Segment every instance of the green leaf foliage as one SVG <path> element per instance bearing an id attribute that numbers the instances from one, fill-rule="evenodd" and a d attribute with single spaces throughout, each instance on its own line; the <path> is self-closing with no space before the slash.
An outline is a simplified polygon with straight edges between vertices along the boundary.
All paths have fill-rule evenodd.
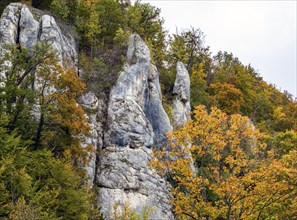
<path id="1" fill-rule="evenodd" d="M 80 145 L 88 134 L 89 130 L 82 108 L 75 101 L 85 87 L 73 69 L 65 69 L 58 65 L 55 54 L 47 44 L 40 44 L 30 51 L 13 46 L 4 47 L 6 52 L 0 61 L 2 74 L 0 92 L 0 181 L 0 218 L 25 219 L 88 219 L 95 215 L 93 192 L 88 188 L 83 170 L 77 165 L 87 163 L 90 147 L 84 148 Z"/>
<path id="2" fill-rule="evenodd" d="M 281 92 L 276 87 L 265 82 L 257 71 L 250 65 L 245 65 L 230 52 L 211 53 L 209 47 L 205 45 L 204 34 L 200 29 L 190 28 L 168 35 L 165 29 L 160 9 L 146 2 L 136 1 L 132 4 L 129 0 L 25 0 L 21 2 L 38 8 L 49 10 L 57 19 L 73 27 L 77 33 L 79 53 L 79 70 L 60 66 L 54 52 L 47 44 L 39 44 L 30 50 L 16 46 L 7 45 L 3 47 L 3 55 L 0 60 L 0 219 L 96 219 L 100 218 L 94 207 L 93 192 L 86 186 L 84 172 L 79 166 L 87 163 L 92 146 L 81 147 L 90 130 L 85 118 L 83 108 L 75 102 L 85 89 L 93 91 L 100 98 L 107 101 L 112 87 L 116 81 L 125 61 L 128 36 L 133 33 L 139 34 L 149 47 L 152 62 L 158 68 L 165 109 L 172 119 L 172 91 L 176 73 L 176 61 L 182 61 L 188 70 L 191 81 L 191 106 L 204 105 L 200 110 L 201 118 L 213 118 L 209 123 L 202 123 L 188 130 L 180 140 L 185 140 L 187 147 L 189 134 L 200 131 L 205 135 L 194 135 L 192 142 L 200 148 L 203 141 L 205 148 L 198 153 L 191 150 L 198 170 L 197 181 L 188 174 L 194 171 L 183 165 L 194 163 L 187 157 L 181 157 L 174 170 L 179 172 L 176 176 L 181 184 L 175 184 L 176 198 L 181 198 L 179 206 L 174 207 L 183 220 L 203 216 L 207 219 L 241 215 L 251 219 L 292 219 L 294 215 L 293 209 L 297 196 L 292 186 L 296 185 L 296 171 L 297 121 L 297 104 L 292 95 L 287 92 Z M 247 163 L 255 163 L 257 170 L 251 169 L 244 176 L 240 169 L 236 174 L 227 163 L 236 164 L 236 169 L 242 165 L 240 158 L 250 157 L 248 149 L 252 151 L 258 148 L 251 148 L 251 142 L 244 139 L 237 144 L 231 143 L 226 134 L 236 128 L 245 128 L 246 124 L 251 124 L 265 135 L 264 141 L 265 148 L 255 154 L 259 160 L 246 160 Z M 245 115 L 250 119 L 233 127 L 229 119 L 224 122 L 225 129 L 217 136 L 222 126 L 213 127 L 219 119 L 230 118 L 240 118 Z M 230 196 L 225 193 L 229 190 L 234 194 L 243 196 L 226 212 Z M 120 218 L 138 218 L 133 211 L 127 209 Z M 0 14 L 9 3 L 16 1 L 0 0 Z M 235 149 L 239 146 L 246 150 L 228 151 L 227 143 Z M 219 185 L 218 177 L 233 185 Z M 221 175 L 215 176 L 214 172 L 205 168 L 215 169 Z M 254 207 L 255 214 L 248 214 L 247 210 Z M 250 188 L 250 181 L 260 183 Z M 218 116 L 214 117 L 211 109 L 215 109 Z M 216 148 L 225 145 L 218 153 Z M 255 192 L 255 196 L 250 196 L 250 192 Z M 81 72 L 81 79 L 76 75 Z M 223 168 L 228 171 L 225 176 Z M 246 201 L 254 206 L 246 205 Z"/>

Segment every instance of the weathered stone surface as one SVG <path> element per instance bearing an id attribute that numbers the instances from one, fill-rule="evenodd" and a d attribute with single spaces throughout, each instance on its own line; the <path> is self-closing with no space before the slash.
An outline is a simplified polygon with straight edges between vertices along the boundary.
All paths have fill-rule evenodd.
<path id="1" fill-rule="evenodd" d="M 190 119 L 190 115 L 189 114 L 191 110 L 190 105 L 190 82 L 189 75 L 187 70 L 182 62 L 177 62 L 176 72 L 176 79 L 174 85 L 173 93 L 175 97 L 174 100 L 173 104 L 173 108 L 174 128 L 176 128 L 182 126 Z"/>
<path id="2" fill-rule="evenodd" d="M 125 67 L 111 93 L 108 108 L 108 121 L 109 129 L 105 136 L 105 145 L 99 156 L 98 169 L 96 179 L 99 189 L 98 200 L 102 212 L 107 219 L 114 219 L 113 212 L 113 208 L 116 203 L 122 208 L 125 204 L 129 204 L 130 208 L 140 213 L 143 208 L 153 208 L 154 212 L 149 219 L 173 219 L 173 217 L 169 203 L 170 189 L 166 181 L 151 169 L 147 164 L 150 160 L 152 153 L 150 148 L 161 144 L 165 139 L 167 132 L 172 130 L 168 117 L 162 106 L 161 95 L 157 69 L 150 63 L 150 55 L 147 47 L 138 35 L 131 35 L 129 41 L 129 48 L 127 54 L 127 62 Z"/>
<path id="3" fill-rule="evenodd" d="M 69 63 L 73 65 L 77 64 L 77 59 L 76 44 L 74 39 L 71 35 L 67 34 L 68 35 L 63 34 L 59 26 L 53 17 L 48 15 L 43 15 L 39 21 L 35 19 L 32 13 L 28 7 L 20 3 L 11 3 L 4 11 L 1 17 L 0 22 L 0 45 L 7 44 L 16 44 L 18 43 L 22 46 L 31 49 L 36 43 L 41 41 L 48 42 L 53 48 L 56 52 L 58 56 L 60 61 L 64 66 Z"/>
<path id="4" fill-rule="evenodd" d="M 0 59 L 2 58 L 5 53 L 7 53 L 7 50 L 3 46 L 7 44 L 17 44 L 15 43 L 19 40 L 18 25 L 19 27 L 20 16 L 21 4 L 13 3 L 12 3 L 4 10 L 2 16 L 1 14 L 0 23 Z M 6 76 L 4 71 L 0 71 L 0 85 L 1 87 L 5 85 L 4 81 Z M 11 67 L 11 63 L 6 61 L 5 63 L 1 64 L 2 65 L 7 67 Z"/>
<path id="5" fill-rule="evenodd" d="M 129 42 L 129 46 L 127 54 L 127 63 L 124 70 L 120 75 L 118 80 L 111 92 L 110 96 L 108 112 L 108 118 L 109 130 L 106 136 L 106 147 L 115 145 L 123 147 L 128 146 L 132 147 L 132 148 L 145 146 L 149 147 L 153 145 L 153 141 L 154 135 L 152 127 L 145 115 L 143 110 L 145 102 L 145 93 L 147 89 L 149 68 L 150 62 L 149 50 L 142 40 L 138 35 L 131 35 Z"/>
<path id="6" fill-rule="evenodd" d="M 90 136 L 86 138 L 85 143 L 83 143 L 83 146 L 93 145 L 95 151 L 91 153 L 90 154 L 90 160 L 88 164 L 87 164 L 85 168 L 87 172 L 89 178 L 88 182 L 90 186 L 93 186 L 95 178 L 96 172 L 96 157 L 97 151 L 101 149 L 103 145 L 103 124 L 102 119 L 104 116 L 104 110 L 106 107 L 104 102 L 96 97 L 92 92 L 87 92 L 87 93 L 80 97 L 78 101 L 81 106 L 82 104 L 82 106 L 86 112 L 86 115 L 85 115 L 88 120 L 88 122 L 91 127 Z"/>
<path id="7" fill-rule="evenodd" d="M 40 33 L 39 40 L 48 42 L 56 51 L 60 61 L 65 66 L 70 65 L 67 62 L 77 63 L 77 58 L 76 45 L 74 39 L 69 35 L 66 37 L 62 32 L 60 28 L 53 17 L 48 15 L 43 15 L 40 20 Z"/>
<path id="8" fill-rule="evenodd" d="M 108 114 L 109 131 L 106 137 L 107 144 L 113 144 L 124 147 L 128 145 L 131 147 L 152 146 L 155 140 L 156 143 L 163 142 L 166 138 L 166 133 L 172 130 L 169 119 L 163 108 L 161 98 L 162 100 L 158 73 L 156 67 L 150 64 L 150 59 L 149 50 L 141 38 L 137 35 L 132 35 L 129 39 L 129 45 L 127 55 L 127 62 L 125 66 L 125 70 L 121 73 L 117 82 L 110 95 Z"/>
<path id="9" fill-rule="evenodd" d="M 129 41 L 128 45 L 129 45 L 127 53 L 127 62 L 129 66 L 136 64 L 145 63 L 143 64 L 148 65 L 150 62 L 150 55 L 149 50 L 148 48 L 139 35 L 134 34 L 129 37 Z"/>
<path id="10" fill-rule="evenodd" d="M 156 68 L 150 62 L 149 49 L 138 35 L 131 35 L 127 55 L 127 62 L 116 84 L 111 92 L 109 100 L 106 104 L 95 96 L 92 92 L 88 92 L 80 98 L 79 102 L 84 108 L 91 127 L 91 134 L 82 145 L 92 144 L 98 153 L 90 153 L 91 161 L 86 167 L 90 185 L 96 184 L 100 187 L 98 195 L 98 203 L 106 219 L 113 219 L 113 206 L 117 203 L 121 206 L 129 204 L 130 208 L 140 213 L 144 208 L 148 209 L 153 208 L 150 219 L 174 219 L 169 202 L 170 188 L 167 182 L 147 165 L 152 155 L 151 147 L 161 147 L 166 140 L 166 133 L 172 130 L 168 117 L 162 106 L 158 72 Z M 8 6 L 0 20 L 0 50 L 5 43 L 18 44 L 31 50 L 37 42 L 46 41 L 55 49 L 61 64 L 65 66 L 69 65 L 68 60 L 73 66 L 77 64 L 76 44 L 73 37 L 63 32 L 53 17 L 46 15 L 41 16 L 40 20 L 36 20 L 28 7 L 19 3 L 13 3 Z"/>
<path id="11" fill-rule="evenodd" d="M 169 187 L 165 181 L 155 172 L 150 169 L 147 164 L 152 154 L 151 149 L 145 148 L 132 149 L 128 147 L 125 148 L 115 148 L 114 151 L 104 151 L 101 157 L 100 164 L 98 168 L 99 172 L 97 178 L 99 189 L 98 201 L 102 211 L 107 219 L 114 219 L 113 209 L 115 204 L 118 204 L 122 208 L 125 204 L 129 204 L 130 209 L 134 210 L 138 213 L 141 213 L 141 210 L 145 208 L 152 208 L 153 211 L 149 219 L 173 219 L 171 211 L 171 207 L 168 203 L 170 194 Z"/>
<path id="12" fill-rule="evenodd" d="M 159 80 L 159 74 L 156 67 L 154 65 L 150 65 L 149 73 L 148 78 L 148 90 L 146 99 L 145 108 L 144 110 L 147 118 L 148 118 L 153 128 L 154 133 L 155 137 L 155 142 L 158 146 L 156 147 L 162 147 L 162 145 L 166 144 L 167 138 L 166 140 L 166 135 L 167 133 L 172 131 L 172 126 L 171 126 L 169 118 L 162 105 L 162 97 L 160 85 Z"/>
<path id="13" fill-rule="evenodd" d="M 174 84 L 173 95 L 174 93 L 173 109 L 174 127 L 175 129 L 185 125 L 185 124 L 189 119 L 190 121 L 190 114 L 191 110 L 190 105 L 190 81 L 189 74 L 187 70 L 182 62 L 177 62 L 176 72 L 176 79 Z M 185 156 L 185 157 L 190 159 L 191 160 L 190 167 L 193 171 L 195 176 L 197 173 L 197 171 L 194 165 L 194 161 L 191 155 L 192 154 L 190 154 Z"/>
<path id="14" fill-rule="evenodd" d="M 37 43 L 38 38 L 39 26 L 39 22 L 35 20 L 32 14 L 28 8 L 27 6 L 22 6 L 21 8 L 19 26 L 19 42 L 21 45 L 22 46 L 27 48 L 30 49 Z"/>
<path id="15" fill-rule="evenodd" d="M 18 29 L 20 17 L 20 13 L 22 6 L 21 4 L 17 3 L 12 3 L 5 9 L 1 17 L 0 22 L 0 44 L 14 44 L 17 42 L 18 36 Z"/>
<path id="16" fill-rule="evenodd" d="M 133 99 L 143 110 L 145 101 L 144 96 L 147 88 L 149 68 L 150 64 L 150 59 L 149 50 L 141 38 L 137 35 L 131 35 L 129 39 L 129 45 L 127 53 L 127 61 L 124 69 L 121 73 L 118 80 L 116 85 L 113 89 L 110 96 L 110 100 L 117 98 L 128 98 Z"/>
<path id="17" fill-rule="evenodd" d="M 110 102 L 110 106 L 108 110 L 109 114 L 108 118 L 110 125 L 108 135 L 109 141 L 107 146 L 113 146 L 124 147 L 128 146 L 132 148 L 143 147 L 141 146 L 151 147 L 153 144 L 153 139 L 154 135 L 152 127 L 140 106 L 132 99 L 127 98 L 125 99 L 114 99 Z"/>

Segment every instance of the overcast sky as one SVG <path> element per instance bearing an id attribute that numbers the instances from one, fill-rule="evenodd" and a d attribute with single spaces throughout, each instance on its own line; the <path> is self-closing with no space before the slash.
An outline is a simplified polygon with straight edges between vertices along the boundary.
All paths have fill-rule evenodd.
<path id="1" fill-rule="evenodd" d="M 181 29 L 191 27 L 200 28 L 206 36 L 206 46 L 210 46 L 210 50 L 213 55 L 220 51 L 232 52 L 234 56 L 238 57 L 241 62 L 246 65 L 250 63 L 267 82 L 275 84 L 278 89 L 288 91 L 296 97 L 297 95 L 296 86 L 297 82 L 296 65 L 296 11 L 297 9 L 296 0 L 286 1 L 231 1 L 171 0 L 144 0 L 141 2 L 147 2 L 161 9 L 161 15 L 165 20 L 165 28 L 171 33 L 175 33 L 176 28 Z"/>

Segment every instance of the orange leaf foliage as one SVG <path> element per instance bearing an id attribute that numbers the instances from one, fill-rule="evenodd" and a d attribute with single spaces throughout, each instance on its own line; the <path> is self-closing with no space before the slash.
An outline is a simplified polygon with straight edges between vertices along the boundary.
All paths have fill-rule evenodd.
<path id="1" fill-rule="evenodd" d="M 197 106 L 193 112 L 193 118 L 181 129 L 168 133 L 169 145 L 160 150 L 155 152 L 155 157 L 149 164 L 161 173 L 171 177 L 174 210 L 176 216 L 181 219 L 289 219 L 296 214 L 296 163 L 296 149 L 280 159 L 275 159 L 273 151 L 269 151 L 263 141 L 266 136 L 258 131 L 247 117 L 235 114 L 229 116 L 216 108 L 212 108 L 209 115 L 204 106 Z"/>

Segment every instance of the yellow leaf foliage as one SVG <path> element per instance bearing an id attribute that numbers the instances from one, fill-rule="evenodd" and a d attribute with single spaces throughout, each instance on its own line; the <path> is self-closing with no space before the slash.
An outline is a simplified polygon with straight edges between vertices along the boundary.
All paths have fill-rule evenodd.
<path id="1" fill-rule="evenodd" d="M 178 219 L 291 219 L 296 213 L 296 159 L 296 149 L 291 151 L 281 159 L 276 159 L 273 150 L 269 150 L 263 140 L 268 137 L 258 131 L 247 117 L 236 114 L 230 116 L 215 107 L 208 113 L 204 106 L 196 106 L 192 114 L 192 119 L 183 127 L 168 134 L 169 144 L 161 150 L 155 151 L 155 158 L 149 163 L 152 167 L 158 170 L 160 174 L 169 176 L 173 187 L 172 187 L 174 211 Z"/>
<path id="2" fill-rule="evenodd" d="M 84 143 L 85 137 L 89 135 L 90 127 L 87 122 L 83 108 L 77 103 L 77 99 L 82 93 L 86 86 L 78 76 L 76 70 L 73 68 L 64 68 L 54 61 L 47 60 L 46 65 L 39 68 L 37 72 L 37 78 L 38 90 L 40 91 L 39 98 L 39 103 L 41 107 L 41 115 L 43 119 L 41 138 L 42 145 L 53 150 L 55 154 L 84 164 L 88 162 L 89 158 L 89 154 L 94 148 L 91 146 L 82 147 L 82 143 Z"/>

